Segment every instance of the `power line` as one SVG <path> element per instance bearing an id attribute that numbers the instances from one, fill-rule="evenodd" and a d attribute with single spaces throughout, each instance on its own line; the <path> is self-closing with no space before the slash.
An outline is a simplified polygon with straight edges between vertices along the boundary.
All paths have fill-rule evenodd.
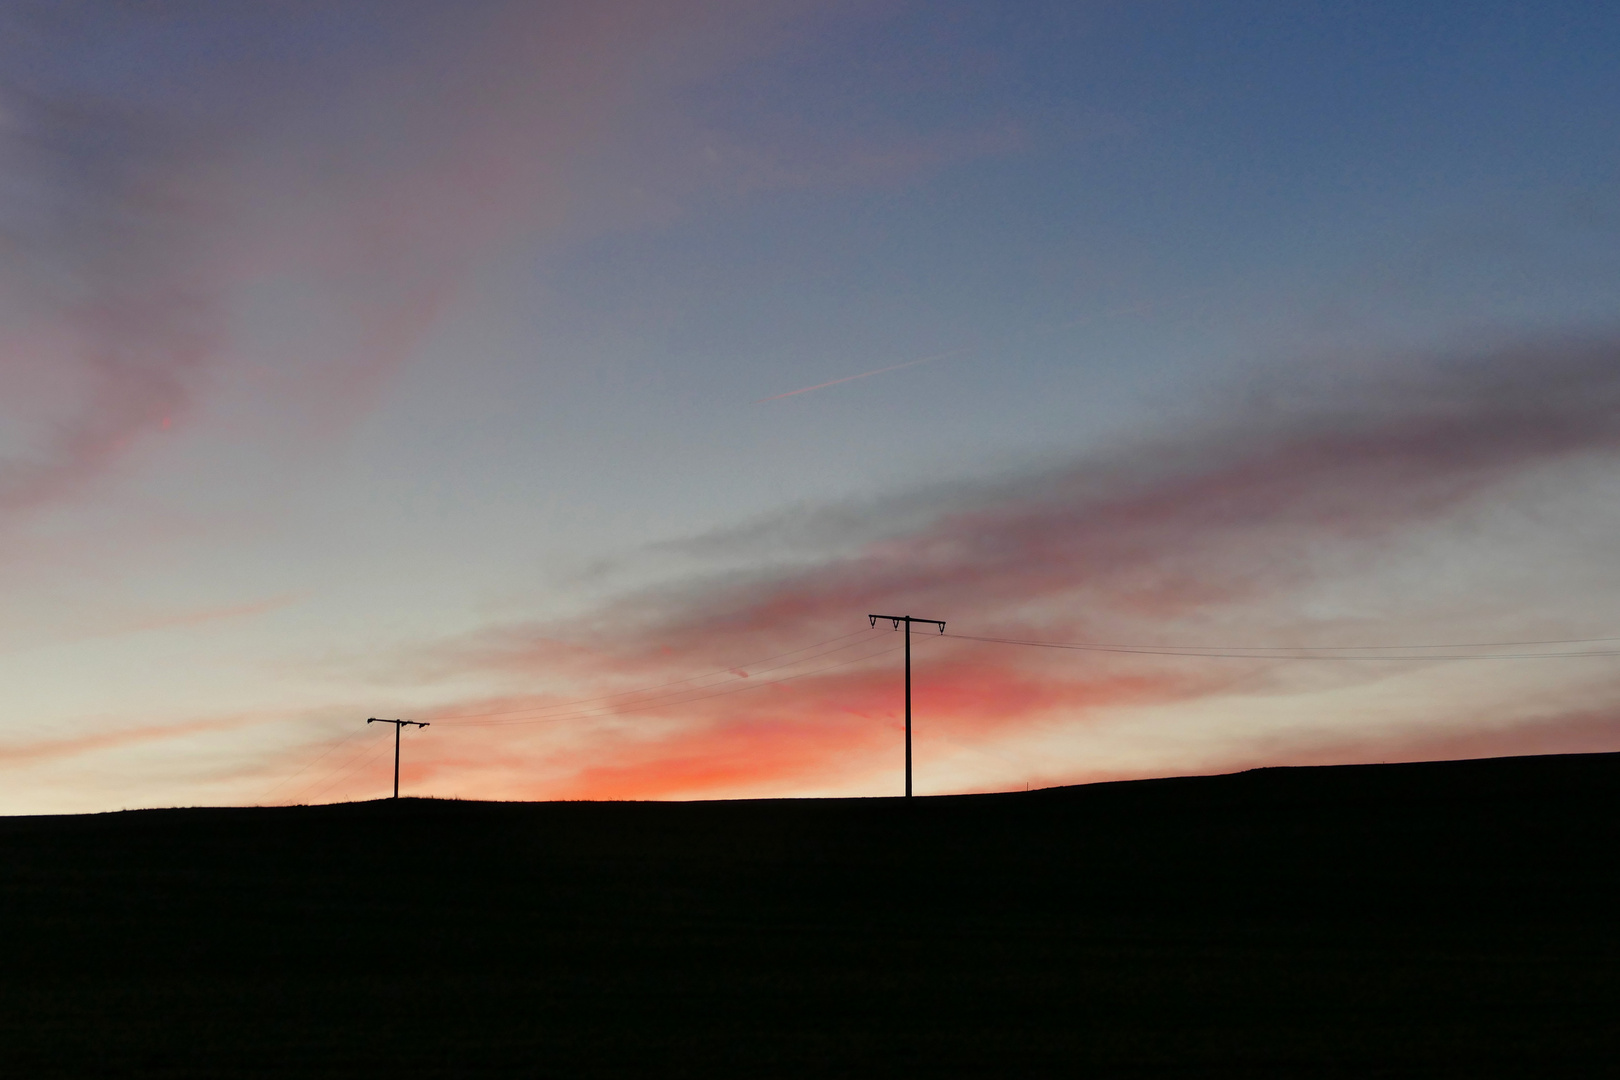
<path id="1" fill-rule="evenodd" d="M 326 782 L 323 786 L 320 780 L 316 780 L 289 801 L 293 803 L 313 803 L 341 782 L 347 779 L 372 761 L 385 748 L 383 743 L 363 747 L 343 765 L 339 767 L 326 778 Z"/>
<path id="2" fill-rule="evenodd" d="M 621 716 L 627 712 L 645 712 L 712 698 L 759 687 L 769 687 L 803 675 L 810 675 L 862 661 L 879 653 L 886 653 L 888 647 L 834 664 L 828 664 L 781 678 L 749 678 L 747 685 L 706 693 L 699 692 L 709 690 L 719 683 L 711 683 L 710 687 L 691 687 L 636 701 L 627 701 L 621 704 L 604 704 L 598 707 L 548 716 L 523 716 L 518 719 L 475 719 L 469 717 L 455 721 L 440 721 L 453 727 L 501 727 L 508 724 L 552 724 L 564 721 L 580 721 L 598 716 Z M 830 649 L 823 656 L 840 653 L 843 649 Z M 496 713 L 496 717 L 516 715 Z M 820 657 L 807 657 L 807 659 L 820 659 Z"/>
<path id="3" fill-rule="evenodd" d="M 510 711 L 440 717 L 435 722 L 467 727 L 541 724 L 617 716 L 679 706 L 808 677 L 868 660 L 895 650 L 890 644 L 851 658 L 771 679 L 757 679 L 750 676 L 795 667 L 869 643 L 878 618 L 906 625 L 906 795 L 912 794 L 910 662 L 910 623 L 923 622 L 938 626 L 942 636 L 969 641 L 1075 651 L 1140 655 L 1261 660 L 1373 660 L 1412 661 L 1513 660 L 1620 656 L 1620 649 L 1496 653 L 1458 652 L 1454 650 L 1602 644 L 1620 641 L 1616 636 L 1483 642 L 1409 643 L 1382 645 L 1309 646 L 1169 645 L 1046 641 L 944 632 L 944 622 L 904 616 L 873 615 L 867 628 L 754 661 L 638 689 Z M 365 747 L 339 767 L 287 799 L 290 803 L 314 801 L 372 761 L 382 747 Z M 266 791 L 265 800 L 349 743 L 359 732 L 352 732 Z M 691 685 L 748 667 L 747 683 L 713 691 L 714 685 Z M 400 734 L 404 726 L 428 726 L 428 722 L 368 719 L 396 725 L 394 798 L 398 798 Z M 562 709 L 574 710 L 554 715 L 538 715 Z"/>
<path id="4" fill-rule="evenodd" d="M 1311 648 L 1307 647 L 1295 648 L 1226 647 L 1138 646 L 1043 641 L 960 634 L 948 634 L 944 636 L 965 640 L 1067 650 L 1124 654 L 1252 659 L 1299 660 L 1504 660 L 1620 656 L 1620 650 L 1591 650 L 1556 652 L 1504 653 L 1382 653 L 1364 651 L 1373 649 L 1495 647 L 1490 645 L 1384 646 L 1362 646 L 1340 647 L 1346 651 L 1332 652 L 1329 647 Z M 1568 643 L 1587 642 L 1598 643 L 1620 639 L 1597 638 L 1593 639 L 1573 639 Z M 1529 645 L 1543 642 L 1500 643 L 1504 646 L 1515 644 Z M 1548 641 L 1544 644 L 1564 643 Z"/>
<path id="5" fill-rule="evenodd" d="M 1233 645 L 1170 645 L 1139 643 L 1090 642 L 1044 643 L 1038 644 L 1057 644 L 1073 648 L 1096 648 L 1190 650 L 1219 650 L 1231 652 L 1262 651 L 1282 651 L 1305 652 L 1414 649 L 1452 649 L 1574 644 L 1596 644 L 1620 641 L 1620 636 L 1603 637 L 1484 642 L 1444 643 L 1403 643 L 1387 645 L 1296 646 L 1292 645 L 1243 646 Z M 986 638 L 982 640 L 1016 640 Z"/>
<path id="6" fill-rule="evenodd" d="M 261 798 L 261 802 L 268 802 L 271 795 L 285 785 L 291 782 L 358 735 L 359 731 L 352 731 L 347 735 L 334 743 L 329 744 L 325 750 L 315 758 L 308 761 L 300 768 L 282 779 L 265 792 Z"/>
<path id="7" fill-rule="evenodd" d="M 527 719 L 456 722 L 453 726 L 504 726 L 549 723 L 614 716 L 682 705 L 786 682 L 858 663 L 894 650 L 895 646 L 887 644 L 880 648 L 849 659 L 774 679 L 751 681 L 747 685 L 735 686 L 687 699 L 636 703 L 623 707 L 611 707 L 604 710 L 567 715 L 539 717 Z"/>
<path id="8" fill-rule="evenodd" d="M 590 698 L 578 699 L 519 709 L 479 714 L 456 714 L 436 717 L 436 721 L 445 723 L 524 715 L 577 706 L 608 702 L 618 698 L 633 697 L 669 687 L 734 673 L 741 668 L 753 669 L 753 673 L 776 670 L 850 648 L 861 643 L 856 642 L 784 664 L 763 668 L 758 666 L 781 658 L 810 651 L 859 635 L 871 637 L 871 627 L 852 633 L 843 635 L 794 650 L 762 658 L 758 660 L 659 684 Z M 677 694 L 706 687 L 690 686 L 670 693 Z"/>
<path id="9" fill-rule="evenodd" d="M 463 714 L 440 722 L 460 726 L 466 722 L 513 716 L 525 716 L 526 720 L 507 722 L 527 722 L 558 719 L 569 719 L 595 715 L 607 715 L 667 703 L 677 703 L 682 695 L 710 689 L 717 684 L 689 686 L 656 694 L 646 698 L 611 705 L 612 699 L 649 691 L 638 691 L 546 706 L 537 706 L 530 709 L 484 714 Z M 768 668 L 754 668 L 755 672 L 778 670 L 825 657 L 868 642 L 856 641 L 784 664 Z M 533 716 L 529 714 L 573 704 L 584 704 L 592 707 L 564 714 L 549 716 Z M 779 680 L 758 680 L 749 675 L 750 685 L 767 685 Z M 697 680 L 691 679 L 663 684 L 667 686 Z"/>
<path id="10" fill-rule="evenodd" d="M 621 715 L 686 704 L 773 685 L 855 664 L 893 650 L 894 646 L 887 645 L 877 650 L 835 663 L 774 679 L 752 681 L 747 685 L 733 687 L 692 698 L 638 703 L 627 706 L 560 716 L 539 717 L 530 719 L 475 721 L 454 726 L 500 726 L 547 723 Z"/>
<path id="11" fill-rule="evenodd" d="M 363 745 L 341 764 L 334 765 L 323 775 L 307 781 L 305 785 L 283 798 L 283 805 L 296 805 L 307 802 L 310 795 L 325 780 L 329 780 L 343 773 L 361 759 L 374 751 L 376 747 L 369 745 Z"/>

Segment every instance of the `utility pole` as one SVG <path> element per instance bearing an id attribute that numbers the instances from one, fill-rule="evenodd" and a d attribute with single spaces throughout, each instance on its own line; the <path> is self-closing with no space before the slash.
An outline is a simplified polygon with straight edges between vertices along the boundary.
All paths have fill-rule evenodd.
<path id="1" fill-rule="evenodd" d="M 924 623 L 937 626 L 942 635 L 945 630 L 946 622 L 909 616 L 869 615 L 870 624 L 874 627 L 879 619 L 891 621 L 898 632 L 903 622 L 905 626 L 905 796 L 909 799 L 912 795 L 912 704 L 911 681 L 911 624 Z"/>
<path id="2" fill-rule="evenodd" d="M 404 726 L 415 726 L 423 728 L 428 727 L 429 723 L 404 720 L 390 720 L 375 718 L 368 718 L 367 724 L 378 722 L 395 724 L 396 730 L 396 740 L 394 760 L 394 778 L 392 798 L 397 799 L 399 794 L 400 744 L 400 734 Z"/>

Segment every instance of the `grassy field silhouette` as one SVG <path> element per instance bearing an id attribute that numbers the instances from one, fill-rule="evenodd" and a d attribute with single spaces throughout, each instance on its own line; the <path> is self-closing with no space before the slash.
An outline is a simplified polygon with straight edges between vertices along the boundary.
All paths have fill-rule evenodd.
<path id="1" fill-rule="evenodd" d="M 99 815 L 0 819 L 0 1071 L 11 1076 L 752 1076 L 1093 1074 L 1107 1076 L 1392 1076 L 1607 1072 L 1620 1048 L 1616 846 L 1620 836 L 1620 755 L 1576 755 L 1424 764 L 1259 770 L 1240 774 L 942 798 L 671 803 L 488 803 L 408 799 L 321 807 L 151 810 Z"/>

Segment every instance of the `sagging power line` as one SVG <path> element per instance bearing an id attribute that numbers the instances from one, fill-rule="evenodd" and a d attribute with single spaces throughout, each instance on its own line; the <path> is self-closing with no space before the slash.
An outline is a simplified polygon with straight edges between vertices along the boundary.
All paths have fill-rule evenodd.
<path id="1" fill-rule="evenodd" d="M 763 673 L 791 668 L 866 644 L 849 638 L 869 633 L 871 628 L 786 652 L 666 682 L 598 696 L 490 712 L 445 714 L 434 721 L 459 726 L 527 725 L 598 718 L 653 711 L 789 681 L 856 663 L 888 650 L 880 649 L 847 660 L 771 679 L 751 678 Z M 961 640 L 1083 651 L 1132 653 L 1148 655 L 1274 659 L 1520 659 L 1562 656 L 1605 656 L 1620 653 L 1595 651 L 1512 654 L 1465 654 L 1454 657 L 1430 653 L 1408 656 L 1378 653 L 1373 650 L 1416 649 L 1451 649 L 1616 642 L 1620 637 L 1539 640 L 1533 641 L 1321 647 L 1140 645 L 1103 642 L 1059 642 L 947 633 L 946 637 Z M 745 686 L 703 681 L 727 676 L 747 679 Z M 795 659 L 758 666 L 787 657 Z"/>
<path id="2" fill-rule="evenodd" d="M 460 714 L 437 718 L 432 722 L 461 728 L 545 724 L 607 718 L 655 711 L 782 684 L 859 664 L 895 650 L 895 644 L 887 643 L 849 658 L 772 678 L 748 680 L 742 684 L 715 689 L 718 684 L 691 686 L 630 701 L 616 701 L 627 696 L 641 695 L 705 677 L 698 676 L 605 696 L 558 703 L 535 708 L 480 714 Z M 761 659 L 755 663 L 812 652 L 788 663 L 753 669 L 754 673 L 789 668 L 828 657 L 847 649 L 871 644 L 871 628 Z M 368 764 L 376 753 L 376 748 L 363 748 L 360 752 L 299 790 L 289 801 L 303 802 L 327 792 Z M 331 746 L 270 790 L 281 788 L 319 763 L 352 739 L 352 735 Z M 591 711 L 578 710 L 561 714 L 531 715 L 548 709 L 602 703 Z M 707 674 L 729 674 L 735 672 L 735 666 Z M 830 649 L 822 647 L 839 642 L 847 642 Z M 867 640 L 846 641 L 858 635 Z"/>
<path id="3" fill-rule="evenodd" d="M 676 680 L 599 696 L 486 713 L 461 713 L 438 716 L 437 722 L 463 726 L 486 726 L 513 723 L 542 723 L 556 720 L 579 719 L 641 711 L 667 704 L 679 704 L 780 682 L 866 659 L 871 653 L 807 672 L 770 679 L 751 679 L 755 675 L 794 667 L 863 645 L 868 641 L 848 641 L 858 635 L 869 639 L 870 628 L 790 651 Z M 749 685 L 730 687 L 712 694 L 704 693 L 724 684 L 693 685 L 718 676 L 750 679 Z M 790 656 L 798 658 L 780 663 L 769 663 Z M 844 641 L 832 649 L 823 647 Z"/>
<path id="4" fill-rule="evenodd" d="M 1122 653 L 1148 656 L 1264 660 L 1360 661 L 1377 660 L 1416 662 L 1474 660 L 1495 661 L 1618 656 L 1620 649 L 1598 649 L 1518 652 L 1458 652 L 1469 649 L 1535 649 L 1547 646 L 1603 645 L 1620 642 L 1620 636 L 1463 642 L 1406 642 L 1384 645 L 1301 646 L 1221 645 L 1163 645 L 1100 641 L 1050 641 L 945 632 L 942 622 L 911 617 L 870 615 L 868 628 L 753 661 L 646 687 L 599 696 L 513 710 L 437 717 L 434 722 L 471 727 L 605 719 L 624 714 L 651 712 L 810 677 L 864 662 L 894 649 L 889 645 L 848 658 L 771 678 L 755 679 L 747 676 L 799 667 L 869 643 L 878 618 L 906 624 L 906 789 L 911 793 L 910 621 L 938 626 L 942 636 L 959 640 L 1098 653 Z M 319 797 L 374 759 L 376 751 L 367 748 L 293 795 L 289 801 L 300 802 Z M 348 744 L 345 737 L 276 785 L 271 792 L 286 786 Z M 395 798 L 398 794 L 399 726 L 427 726 L 427 722 L 373 720 L 369 722 L 396 723 Z M 703 681 L 727 675 L 747 679 L 739 685 Z"/>
<path id="5" fill-rule="evenodd" d="M 874 627 L 879 619 L 891 621 L 897 632 L 904 623 L 905 632 L 905 797 L 910 798 L 912 794 L 912 721 L 911 637 L 911 624 L 924 623 L 937 626 L 940 633 L 945 634 L 945 621 L 916 618 L 911 616 L 869 615 L 870 625 Z"/>
<path id="6" fill-rule="evenodd" d="M 1620 640 L 1614 637 L 1531 641 L 1460 644 L 1312 647 L 1130 645 L 1088 642 L 1060 642 L 961 634 L 946 634 L 953 639 L 1074 651 L 1177 657 L 1197 657 L 1243 659 L 1328 661 L 1333 660 L 1395 660 L 1418 661 L 1463 660 L 1508 660 L 1620 656 L 1620 650 L 1593 650 L 1511 653 L 1422 652 L 1399 653 L 1381 650 L 1456 649 L 1571 644 L 1596 644 Z"/>

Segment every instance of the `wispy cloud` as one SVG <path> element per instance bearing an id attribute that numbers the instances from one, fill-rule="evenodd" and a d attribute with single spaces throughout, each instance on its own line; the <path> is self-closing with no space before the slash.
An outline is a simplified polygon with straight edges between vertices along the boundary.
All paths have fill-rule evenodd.
<path id="1" fill-rule="evenodd" d="M 188 5 L 187 33 L 240 64 L 215 66 L 163 53 L 171 6 L 82 5 L 72 19 L 26 4 L 0 22 L 12 45 L 0 58 L 30 76 L 0 86 L 0 410 L 10 430 L 0 446 L 0 514 L 20 512 L 76 494 L 144 443 L 184 424 L 231 365 L 258 358 L 253 409 L 285 414 L 258 424 L 297 451 L 314 434 L 351 427 L 460 296 L 483 255 L 493 248 L 568 232 L 614 209 L 581 197 L 598 156 L 667 103 L 667 90 L 751 48 L 799 5 L 704 2 L 677 5 L 618 0 L 612 3 L 490 4 L 455 11 L 419 3 L 289 6 L 270 14 Z M 176 62 L 160 85 L 118 66 L 103 79 L 80 78 L 115 41 L 142 41 L 156 64 Z M 274 325 L 258 326 L 242 315 L 266 291 L 277 296 Z M 320 54 L 309 41 L 363 34 L 369 47 Z M 20 43 L 68 71 L 16 61 Z"/>
<path id="2" fill-rule="evenodd" d="M 449 647 L 450 663 L 514 676 L 565 677 L 601 693 L 670 679 L 847 632 L 871 611 L 911 612 L 984 634 L 1174 643 L 1240 634 L 1243 640 L 1320 645 L 1363 643 L 1366 621 L 1311 614 L 1300 605 L 1321 575 L 1359 574 L 1376 588 L 1381 548 L 1489 499 L 1516 475 L 1620 452 L 1620 345 L 1608 340 L 1528 345 L 1483 356 L 1408 361 L 1399 370 L 1278 416 L 1260 408 L 1107 462 L 1087 460 L 995 482 L 939 488 L 926 523 L 821 561 L 783 571 L 749 559 L 728 535 L 711 538 L 735 562 L 731 573 L 627 597 L 590 617 L 560 625 L 502 627 Z M 572 707 L 546 696 L 446 709 L 444 714 L 487 712 L 600 732 L 553 737 L 546 791 L 621 796 L 768 789 L 854 768 L 896 717 L 895 656 L 862 666 L 807 673 L 780 687 L 710 695 L 720 682 Z M 928 670 L 917 697 L 937 731 L 971 743 L 1136 706 L 1385 678 L 1394 662 L 1360 662 L 1323 671 L 1263 660 L 1197 663 L 1138 656 L 1051 656 L 924 635 L 917 654 Z M 576 773 L 557 776 L 559 761 L 575 762 Z"/>
<path id="3" fill-rule="evenodd" d="M 29 766 L 52 760 L 70 758 L 110 749 L 235 729 L 265 721 L 260 716 L 240 717 L 210 718 L 181 723 L 153 724 L 110 730 L 95 731 L 87 734 L 0 745 L 0 766 L 7 767 Z"/>
<path id="4" fill-rule="evenodd" d="M 0 463 L 0 512 L 27 509 L 79 488 L 119 456 L 136 437 L 184 417 L 209 359 L 220 348 L 221 334 L 218 285 L 209 279 L 200 234 L 213 210 L 194 144 L 182 133 L 154 118 L 112 104 L 57 100 L 12 86 L 0 91 L 0 219 L 5 231 L 0 253 L 0 302 L 7 316 L 0 363 L 6 419 L 31 436 L 22 446 L 12 441 Z"/>
<path id="5" fill-rule="evenodd" d="M 235 620 L 246 620 L 290 606 L 303 598 L 303 594 L 290 593 L 248 602 L 179 610 L 117 614 L 104 614 L 94 626 L 74 628 L 55 637 L 36 626 L 29 635 L 26 645 L 14 647 L 11 651 L 122 636 L 191 628 Z"/>

